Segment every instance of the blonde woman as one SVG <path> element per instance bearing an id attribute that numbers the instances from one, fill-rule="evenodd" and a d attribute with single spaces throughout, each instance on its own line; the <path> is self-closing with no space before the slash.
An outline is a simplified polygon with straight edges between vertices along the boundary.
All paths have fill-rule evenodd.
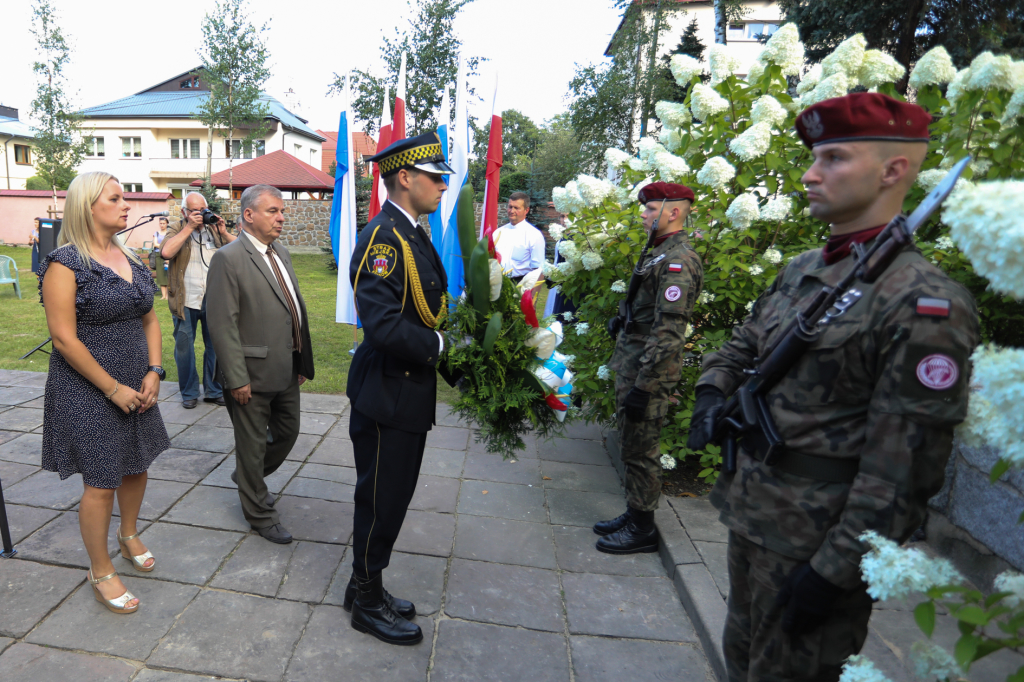
<path id="1" fill-rule="evenodd" d="M 45 391 L 42 468 L 59 473 L 62 480 L 81 472 L 85 488 L 79 509 L 80 529 L 91 564 L 88 576 L 96 599 L 117 614 L 135 613 L 140 604 L 119 578 L 109 556 L 107 539 L 115 494 L 121 511 L 117 535 L 122 555 L 138 571 L 149 572 L 155 568 L 155 559 L 139 538 L 136 525 L 147 482 L 147 470 L 157 455 L 170 446 L 156 402 L 163 373 L 161 365 L 161 335 L 153 304 L 155 288 L 148 268 L 114 236 L 125 227 L 129 210 L 118 178 L 102 172 L 89 172 L 75 178 L 67 192 L 59 247 L 44 258 L 39 270 L 41 296 L 53 345 Z"/>

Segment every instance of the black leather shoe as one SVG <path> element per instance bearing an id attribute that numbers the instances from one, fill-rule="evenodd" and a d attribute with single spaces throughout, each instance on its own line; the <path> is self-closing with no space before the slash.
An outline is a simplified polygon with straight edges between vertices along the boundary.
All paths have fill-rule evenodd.
<path id="1" fill-rule="evenodd" d="M 273 507 L 276 501 L 273 495 L 269 491 L 265 499 L 265 503 L 269 506 Z M 232 471 L 230 475 L 231 481 L 237 485 L 237 477 L 236 472 Z"/>
<path id="2" fill-rule="evenodd" d="M 410 620 L 416 616 L 416 612 L 414 604 L 406 600 L 394 597 L 387 590 L 382 588 L 384 599 L 390 602 L 391 607 L 394 611 L 407 620 Z M 350 579 L 344 595 L 343 607 L 345 611 L 351 613 L 353 604 L 357 591 L 356 579 L 354 574 Z"/>
<path id="3" fill-rule="evenodd" d="M 382 577 L 380 573 L 366 580 L 356 579 L 357 587 L 352 609 L 351 626 L 358 631 L 369 634 L 386 643 L 397 645 L 413 645 L 423 641 L 423 636 L 420 627 L 400 616 L 385 598 L 382 583 Z"/>
<path id="4" fill-rule="evenodd" d="M 628 507 L 626 512 L 612 520 L 602 521 L 597 522 L 593 527 L 593 532 L 598 535 L 605 536 L 620 530 L 626 525 L 629 519 Z"/>
<path id="5" fill-rule="evenodd" d="M 598 550 L 605 553 L 616 554 L 652 553 L 658 550 L 659 541 L 657 530 L 654 524 L 654 511 L 646 512 L 638 511 L 631 508 L 628 511 L 629 519 L 623 528 L 599 539 L 595 545 Z"/>
<path id="6" fill-rule="evenodd" d="M 227 406 L 223 395 L 214 398 L 204 397 L 204 403 L 212 403 L 216 404 L 220 406 Z"/>
<path id="7" fill-rule="evenodd" d="M 287 544 L 291 543 L 293 539 L 291 534 L 284 528 L 282 524 L 278 523 L 271 526 L 260 528 L 254 528 L 262 537 L 272 542 L 279 544 Z"/>
<path id="8" fill-rule="evenodd" d="M 184 409 L 194 409 L 198 403 L 198 399 L 189 399 L 185 400 L 184 399 L 182 404 Z"/>

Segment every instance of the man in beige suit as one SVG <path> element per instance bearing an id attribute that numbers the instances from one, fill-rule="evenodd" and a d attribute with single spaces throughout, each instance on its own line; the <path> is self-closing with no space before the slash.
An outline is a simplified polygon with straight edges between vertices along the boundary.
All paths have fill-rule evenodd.
<path id="1" fill-rule="evenodd" d="M 300 413 L 300 384 L 314 376 L 308 317 L 287 249 L 274 243 L 283 232 L 285 206 L 280 191 L 268 185 L 255 185 L 243 191 L 240 204 L 242 234 L 235 241 L 218 250 L 209 265 L 207 309 L 217 361 L 217 374 L 224 387 L 227 407 L 233 425 L 236 447 L 236 470 L 231 478 L 237 483 L 243 512 L 253 529 L 272 542 L 287 544 L 293 539 L 281 522 L 264 480 L 282 465 L 298 437 Z"/>

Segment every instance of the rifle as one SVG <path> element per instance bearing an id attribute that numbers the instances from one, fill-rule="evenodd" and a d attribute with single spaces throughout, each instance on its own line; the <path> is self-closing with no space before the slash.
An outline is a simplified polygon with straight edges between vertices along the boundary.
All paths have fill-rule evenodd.
<path id="1" fill-rule="evenodd" d="M 619 314 L 608 321 L 607 328 L 613 340 L 617 339 L 619 330 L 624 326 L 627 334 L 632 333 L 633 321 L 632 304 L 639 291 L 644 275 L 643 266 L 649 250 L 653 245 L 659 228 L 659 224 L 667 201 L 663 200 L 658 216 L 652 226 L 646 243 L 632 272 L 631 279 L 628 287 L 626 300 L 619 302 Z"/>
<path id="2" fill-rule="evenodd" d="M 769 391 L 781 381 L 832 320 L 844 314 L 862 297 L 862 292 L 852 287 L 856 279 L 871 284 L 887 269 L 906 245 L 912 243 L 914 233 L 932 214 L 951 192 L 957 180 L 970 161 L 969 156 L 958 162 L 909 217 L 899 214 L 881 231 L 870 248 L 858 243 L 852 246 L 857 262 L 847 275 L 834 287 L 824 287 L 776 340 L 753 362 L 754 366 L 743 371 L 748 377 L 712 417 L 714 421 L 712 441 L 722 443 L 723 472 L 731 474 L 736 472 L 737 438 L 743 436 L 755 439 L 757 454 L 764 452 L 763 463 L 770 466 L 783 454 L 785 444 L 777 429 L 766 401 Z"/>

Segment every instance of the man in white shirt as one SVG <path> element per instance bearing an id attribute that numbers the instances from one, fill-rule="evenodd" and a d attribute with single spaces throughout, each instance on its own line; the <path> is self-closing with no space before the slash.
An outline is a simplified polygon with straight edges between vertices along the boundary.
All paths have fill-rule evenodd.
<path id="1" fill-rule="evenodd" d="M 530 198 L 525 192 L 515 192 L 510 195 L 507 207 L 509 222 L 496 230 L 493 235 L 496 250 L 499 255 L 504 272 L 517 283 L 527 274 L 539 268 L 545 260 L 545 240 L 543 234 L 534 226 L 525 220 L 530 208 Z"/>

